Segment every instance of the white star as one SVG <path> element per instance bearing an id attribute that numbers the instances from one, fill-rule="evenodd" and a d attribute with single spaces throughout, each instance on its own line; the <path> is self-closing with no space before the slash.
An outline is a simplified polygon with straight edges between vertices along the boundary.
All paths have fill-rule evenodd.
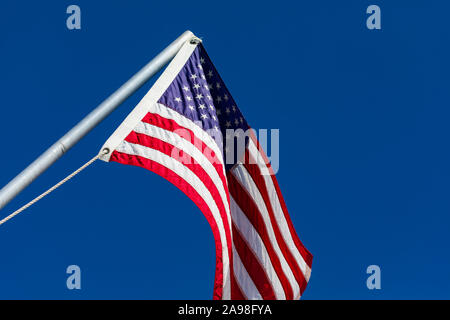
<path id="1" fill-rule="evenodd" d="M 190 78 L 194 80 L 197 78 L 197 75 L 193 74 L 192 73 Z"/>
<path id="2" fill-rule="evenodd" d="M 216 88 L 219 89 L 221 88 L 221 86 L 219 82 L 216 83 Z"/>
<path id="3" fill-rule="evenodd" d="M 200 63 L 199 65 L 198 63 L 198 68 L 202 70 L 203 68 Z"/>
<path id="4" fill-rule="evenodd" d="M 192 97 L 188 96 L 186 96 L 186 99 L 189 101 L 193 100 L 192 99 Z"/>
<path id="5" fill-rule="evenodd" d="M 212 84 L 208 84 L 208 88 L 211 90 L 213 90 L 213 88 Z"/>
<path id="6" fill-rule="evenodd" d="M 195 107 L 192 105 L 187 106 L 193 111 L 195 110 Z"/>
<path id="7" fill-rule="evenodd" d="M 213 75 L 213 74 L 212 70 L 210 70 L 207 75 L 210 79 Z"/>
<path id="8" fill-rule="evenodd" d="M 232 108 L 234 113 L 235 111 L 236 113 L 236 106 L 233 105 Z"/>
<path id="9" fill-rule="evenodd" d="M 205 114 L 202 114 L 201 117 L 202 119 L 206 119 L 209 117 Z"/>
<path id="10" fill-rule="evenodd" d="M 216 98 L 217 102 L 221 102 L 222 100 L 223 99 L 219 96 Z"/>
<path id="11" fill-rule="evenodd" d="M 243 123 L 243 119 L 244 118 L 240 117 L 240 122 Z"/>
<path id="12" fill-rule="evenodd" d="M 174 100 L 177 102 L 181 102 L 181 98 L 180 97 L 176 97 Z"/>
<path id="13" fill-rule="evenodd" d="M 210 87 L 206 84 L 204 84 L 204 87 L 207 91 L 209 88 Z"/>
<path id="14" fill-rule="evenodd" d="M 204 64 L 205 62 L 205 60 L 202 56 L 200 59 L 201 64 Z"/>
<path id="15" fill-rule="evenodd" d="M 239 123 L 238 119 L 236 118 L 234 122 L 236 126 L 237 125 L 239 124 Z"/>
<path id="16" fill-rule="evenodd" d="M 213 114 L 212 118 L 213 120 L 217 120 L 215 116 Z"/>
<path id="17" fill-rule="evenodd" d="M 211 110 L 214 110 L 214 106 L 210 104 L 209 106 Z"/>
<path id="18" fill-rule="evenodd" d="M 214 129 L 217 131 L 220 129 L 216 126 L 214 126 Z"/>
<path id="19" fill-rule="evenodd" d="M 195 84 L 194 87 L 196 89 L 200 88 L 200 85 L 199 84 Z"/>
<path id="20" fill-rule="evenodd" d="M 206 80 L 206 78 L 204 74 L 202 74 L 201 77 L 202 79 Z"/>
<path id="21" fill-rule="evenodd" d="M 226 113 L 229 114 L 231 112 L 229 108 L 227 106 L 226 111 Z"/>
<path id="22" fill-rule="evenodd" d="M 224 97 L 225 101 L 228 101 L 229 98 L 227 94 L 225 94 Z"/>
<path id="23" fill-rule="evenodd" d="M 197 94 L 196 97 L 198 99 L 202 99 L 203 97 L 203 95 L 201 94 Z"/>
<path id="24" fill-rule="evenodd" d="M 231 127 L 231 122 L 229 121 L 226 122 L 226 127 Z"/>
<path id="25" fill-rule="evenodd" d="M 218 109 L 217 108 L 216 113 L 219 117 L 221 115 L 221 111 L 222 110 Z"/>
<path id="26" fill-rule="evenodd" d="M 189 92 L 189 89 L 186 85 L 185 87 L 184 85 L 183 90 L 187 92 L 188 90 Z"/>
<path id="27" fill-rule="evenodd" d="M 200 104 L 199 107 L 199 108 L 203 110 L 204 108 L 205 110 L 205 105 L 204 104 Z"/>

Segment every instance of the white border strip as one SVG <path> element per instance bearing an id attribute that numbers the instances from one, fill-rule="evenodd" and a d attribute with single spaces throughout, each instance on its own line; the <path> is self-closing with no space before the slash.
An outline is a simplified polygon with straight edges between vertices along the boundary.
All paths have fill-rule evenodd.
<path id="1" fill-rule="evenodd" d="M 179 51 L 162 74 L 144 97 L 103 145 L 101 150 L 109 149 L 109 153 L 101 156 L 100 159 L 104 161 L 108 162 L 112 153 L 117 147 L 142 119 L 149 110 L 153 104 L 155 104 L 164 93 L 184 66 L 197 46 L 198 42 L 192 44 L 190 40 L 186 41 Z"/>

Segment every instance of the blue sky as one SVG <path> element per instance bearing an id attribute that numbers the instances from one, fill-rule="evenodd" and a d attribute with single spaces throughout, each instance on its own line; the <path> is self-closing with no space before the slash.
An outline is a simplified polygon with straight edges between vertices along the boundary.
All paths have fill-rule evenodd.
<path id="1" fill-rule="evenodd" d="M 2 1 L 0 5 L 0 135 L 2 139 L 0 186 L 5 184 L 187 28 L 203 39 L 206 49 L 252 128 L 280 128 L 280 169 L 277 176 L 294 224 L 303 242 L 314 255 L 311 281 L 303 299 L 450 299 L 449 211 L 450 207 L 449 90 L 449 3 L 445 1 L 334 1 L 219 2 L 197 1 L 84 1 L 32 2 Z M 0 299 L 211 299 L 215 264 L 214 241 L 207 221 L 189 199 L 167 181 L 143 169 L 99 161 L 68 184 L 0 228 Z M 89 160 L 150 87 L 155 78 L 134 95 L 0 213 L 2 218 Z M 82 30 L 70 31 L 66 28 L 66 8 L 73 3 L 81 6 Z M 82 290 L 66 289 L 66 267 L 72 264 L 81 266 Z M 381 7 L 381 30 L 367 30 L 365 10 L 372 3 Z M 366 289 L 366 268 L 373 263 L 381 268 L 381 290 Z"/>

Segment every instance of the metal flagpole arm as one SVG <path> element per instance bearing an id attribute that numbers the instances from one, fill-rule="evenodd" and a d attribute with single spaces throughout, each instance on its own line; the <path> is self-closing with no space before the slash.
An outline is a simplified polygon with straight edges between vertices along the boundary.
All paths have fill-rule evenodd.
<path id="1" fill-rule="evenodd" d="M 18 175 L 0 190 L 0 210 L 6 205 L 40 175 L 45 171 L 57 160 L 61 157 L 72 147 L 111 113 L 122 103 L 168 63 L 174 57 L 185 42 L 195 37 L 191 31 L 186 31 L 169 45 L 131 78 L 105 100 L 60 139 L 55 143 Z"/>

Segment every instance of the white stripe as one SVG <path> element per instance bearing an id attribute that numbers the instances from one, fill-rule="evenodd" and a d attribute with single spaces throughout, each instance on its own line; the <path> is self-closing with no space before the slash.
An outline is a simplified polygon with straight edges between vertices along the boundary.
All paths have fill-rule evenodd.
<path id="1" fill-rule="evenodd" d="M 257 149 L 253 141 L 250 138 L 248 149 L 253 158 L 257 160 L 257 163 L 261 170 L 266 186 L 270 201 L 275 217 L 277 223 L 284 240 L 290 251 L 296 260 L 301 270 L 305 277 L 306 281 L 308 281 L 311 273 L 311 269 L 306 263 L 303 257 L 296 246 L 286 220 L 272 179 L 270 175 L 264 174 L 265 170 L 269 171 L 267 167 L 262 160 L 263 158 L 261 154 Z"/>
<path id="2" fill-rule="evenodd" d="M 298 297 L 300 294 L 300 290 L 299 285 L 296 280 L 280 248 L 276 239 L 272 224 L 271 223 L 269 214 L 266 207 L 263 199 L 258 189 L 253 180 L 245 168 L 242 164 L 237 164 L 232 170 L 233 175 L 240 181 L 245 190 L 249 193 L 250 197 L 254 200 L 260 212 L 267 230 L 269 238 L 278 257 L 279 257 L 282 269 L 286 276 L 292 288 L 294 297 Z"/>
<path id="3" fill-rule="evenodd" d="M 222 180 L 214 167 L 205 155 L 195 146 L 189 141 L 181 137 L 177 134 L 171 131 L 143 122 L 139 122 L 137 126 L 134 129 L 135 132 L 147 135 L 147 136 L 154 137 L 174 146 L 181 150 L 189 156 L 185 159 L 191 163 L 198 163 L 205 171 L 209 175 L 217 189 L 220 195 L 227 214 L 228 223 L 231 227 L 231 217 L 227 195 L 225 189 L 227 186 L 223 184 Z M 177 154 L 172 157 L 177 158 L 179 154 Z"/>
<path id="4" fill-rule="evenodd" d="M 233 264 L 234 274 L 237 282 L 240 288 L 246 299 L 251 300 L 263 300 L 259 292 L 254 283 L 249 275 L 238 254 L 236 250 L 233 245 Z"/>
<path id="5" fill-rule="evenodd" d="M 119 152 L 142 157 L 152 160 L 171 170 L 193 187 L 203 199 L 211 211 L 218 228 L 222 247 L 223 271 L 224 286 L 223 295 L 223 299 L 230 299 L 229 283 L 230 281 L 230 269 L 228 251 L 224 226 L 217 206 L 210 193 L 203 183 L 190 169 L 171 157 L 157 150 L 135 144 L 130 143 L 126 141 L 122 141 L 116 149 Z"/>
<path id="6" fill-rule="evenodd" d="M 240 233 L 255 254 L 260 264 L 264 270 L 269 280 L 275 294 L 277 300 L 284 300 L 286 299 L 283 287 L 276 272 L 273 267 L 270 256 L 265 247 L 262 239 L 251 223 L 232 197 L 230 197 L 232 217 L 236 227 L 240 232 Z"/>

